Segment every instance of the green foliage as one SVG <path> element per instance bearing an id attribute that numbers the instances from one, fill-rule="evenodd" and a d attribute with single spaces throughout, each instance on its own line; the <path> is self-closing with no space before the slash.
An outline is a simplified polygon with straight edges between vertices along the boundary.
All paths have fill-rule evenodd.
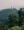
<path id="1" fill-rule="evenodd" d="M 11 27 L 15 25 L 16 25 L 16 15 L 14 14 L 10 14 L 8 19 L 9 19 L 8 23 L 9 21 L 9 26 Z"/>
<path id="2" fill-rule="evenodd" d="M 23 24 L 21 30 L 24 30 L 24 26 Z"/>
<path id="3" fill-rule="evenodd" d="M 22 12 L 22 8 L 20 8 L 19 12 L 18 10 L 19 18 L 20 19 L 17 19 L 16 14 L 10 14 L 8 19 L 9 19 L 8 23 L 9 21 L 9 27 L 16 26 L 14 25 L 22 26 L 23 21 L 24 17 L 22 16 L 24 16 L 24 12 Z"/>
<path id="4" fill-rule="evenodd" d="M 14 26 L 14 27 L 7 29 L 10 30 L 21 30 L 21 27 L 17 26 Z"/>
<path id="5" fill-rule="evenodd" d="M 18 10 L 19 18 L 19 25 L 20 27 L 22 25 L 23 21 L 24 16 L 24 12 L 22 12 L 22 8 L 20 8 L 19 12 Z M 21 25 L 20 25 L 20 24 L 21 24 Z"/>

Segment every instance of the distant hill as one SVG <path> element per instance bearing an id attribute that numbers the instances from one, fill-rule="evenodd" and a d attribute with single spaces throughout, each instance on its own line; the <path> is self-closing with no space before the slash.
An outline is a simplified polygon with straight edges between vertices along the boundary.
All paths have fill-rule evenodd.
<path id="1" fill-rule="evenodd" d="M 4 23 L 7 22 L 8 19 L 7 19 L 10 13 L 11 15 L 12 13 L 17 15 L 18 13 L 17 9 L 14 9 L 14 7 L 12 12 L 12 9 L 4 9 L 1 11 L 0 12 L 0 22 L 3 21 Z"/>

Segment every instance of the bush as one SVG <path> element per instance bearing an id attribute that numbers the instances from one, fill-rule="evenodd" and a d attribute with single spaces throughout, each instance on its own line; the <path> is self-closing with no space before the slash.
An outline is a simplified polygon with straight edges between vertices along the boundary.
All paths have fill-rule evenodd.
<path id="1" fill-rule="evenodd" d="M 21 30 L 21 27 L 17 26 L 14 26 L 14 27 L 7 29 L 10 30 Z"/>

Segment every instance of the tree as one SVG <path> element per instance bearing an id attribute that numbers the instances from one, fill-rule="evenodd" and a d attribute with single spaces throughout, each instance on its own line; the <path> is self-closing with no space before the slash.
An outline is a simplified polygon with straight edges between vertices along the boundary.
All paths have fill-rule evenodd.
<path id="1" fill-rule="evenodd" d="M 15 14 L 10 14 L 8 20 L 9 18 L 9 27 L 15 26 L 14 25 L 16 22 L 16 18 L 17 18 Z"/>
<path id="2" fill-rule="evenodd" d="M 19 12 L 18 10 L 19 18 L 19 26 L 22 26 L 23 18 L 21 17 L 22 15 L 22 8 L 20 8 Z"/>

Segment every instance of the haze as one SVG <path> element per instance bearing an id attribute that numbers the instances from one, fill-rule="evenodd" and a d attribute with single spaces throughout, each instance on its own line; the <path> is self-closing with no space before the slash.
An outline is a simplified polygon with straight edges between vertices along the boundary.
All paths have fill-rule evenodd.
<path id="1" fill-rule="evenodd" d="M 15 8 L 20 8 L 20 7 L 24 8 L 24 0 L 0 0 L 0 9 L 12 8 L 11 7 L 11 6 Z"/>

